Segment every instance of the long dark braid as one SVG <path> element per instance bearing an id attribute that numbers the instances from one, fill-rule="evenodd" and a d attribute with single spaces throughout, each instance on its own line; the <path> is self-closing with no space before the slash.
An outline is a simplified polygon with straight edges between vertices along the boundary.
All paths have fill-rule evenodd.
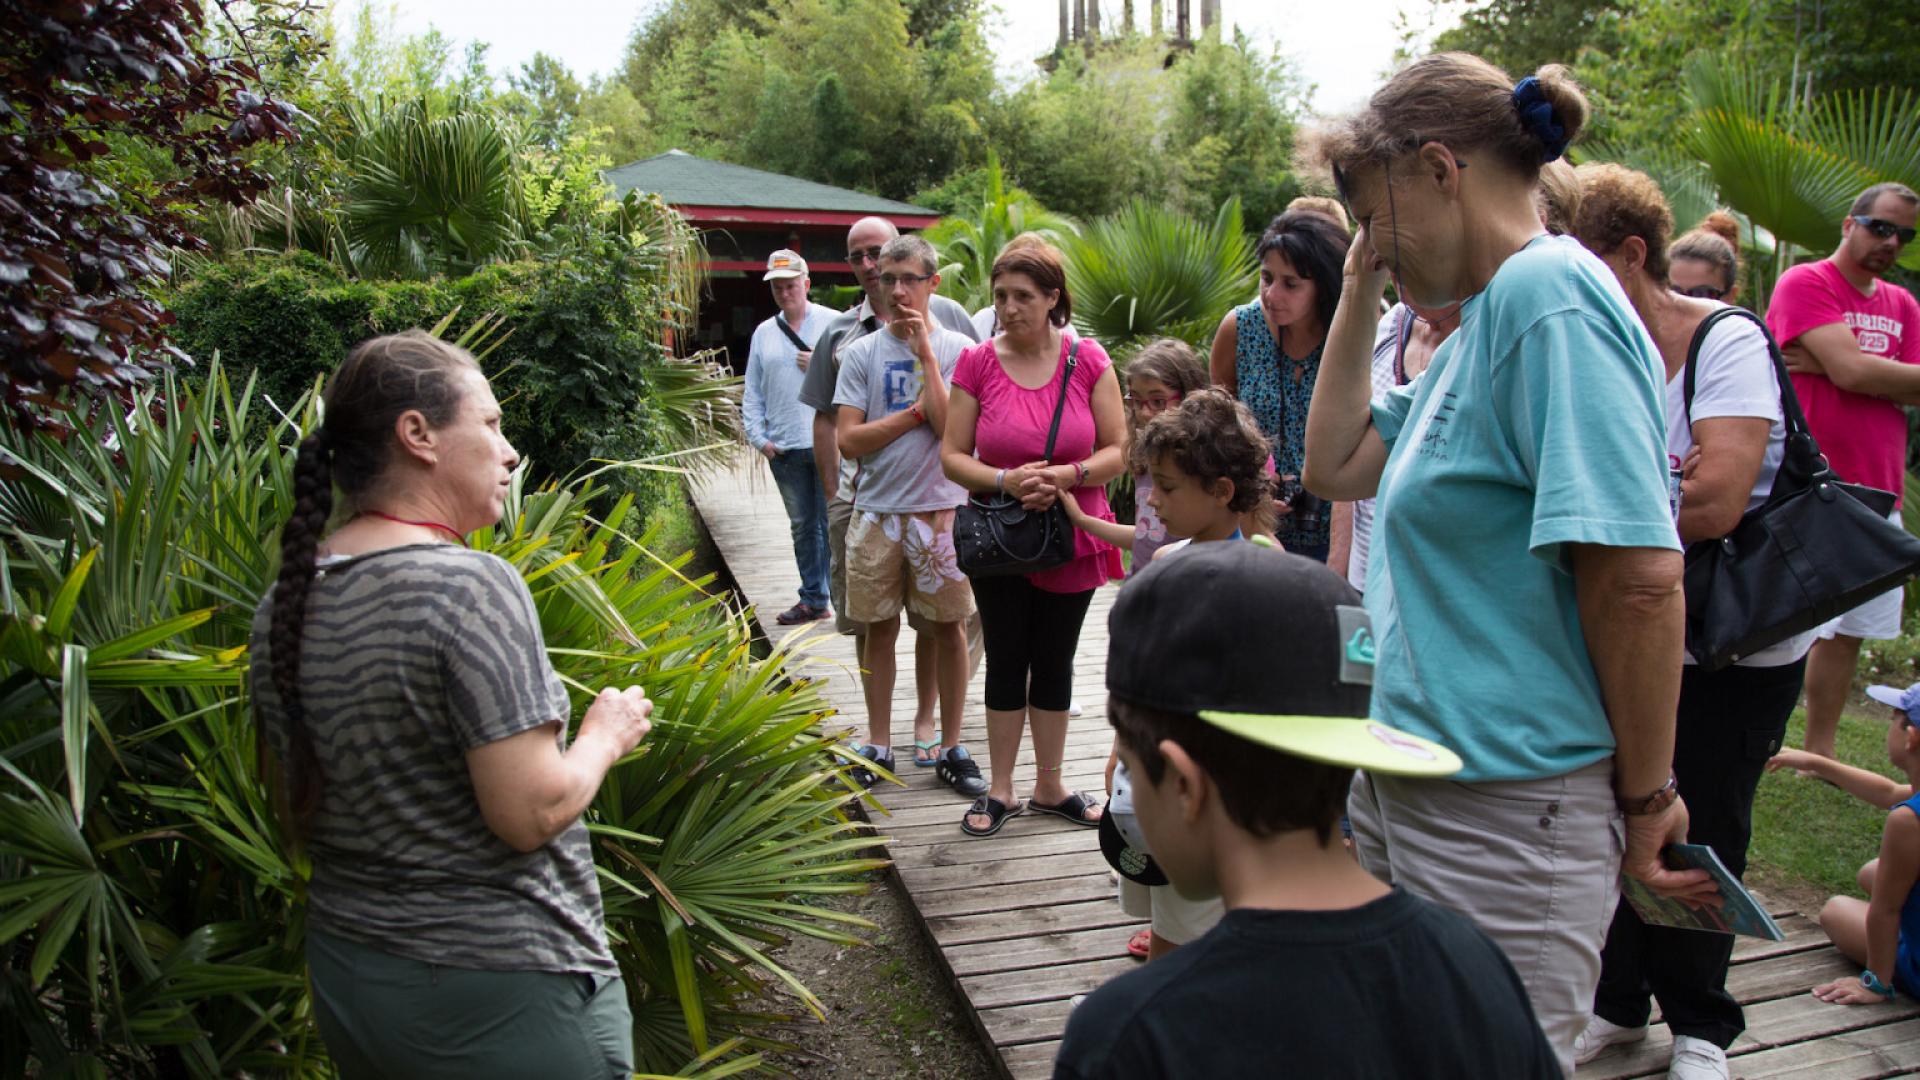
<path id="1" fill-rule="evenodd" d="M 297 821 L 307 821 L 318 805 L 323 780 L 310 731 L 306 724 L 299 682 L 303 631 L 309 593 L 315 574 L 317 548 L 333 509 L 333 470 L 328 433 L 324 424 L 300 444 L 293 476 L 295 507 L 282 532 L 281 563 L 274 600 L 269 635 L 273 681 L 285 720 L 289 748 L 288 775 L 288 801 Z"/>
<path id="2" fill-rule="evenodd" d="M 286 725 L 289 749 L 287 802 L 301 828 L 320 804 L 324 777 L 304 710 L 300 688 L 301 651 L 308 598 L 315 577 L 317 551 L 333 509 L 336 482 L 349 505 L 355 507 L 375 488 L 391 456 L 395 422 L 405 412 L 416 409 L 434 426 L 445 425 L 455 417 L 462 393 L 458 376 L 479 366 L 468 352 L 416 329 L 365 341 L 355 347 L 330 381 L 325 396 L 325 422 L 300 444 L 293 475 L 295 506 L 281 534 L 281 566 L 274 593 L 268 641 L 272 677 Z"/>

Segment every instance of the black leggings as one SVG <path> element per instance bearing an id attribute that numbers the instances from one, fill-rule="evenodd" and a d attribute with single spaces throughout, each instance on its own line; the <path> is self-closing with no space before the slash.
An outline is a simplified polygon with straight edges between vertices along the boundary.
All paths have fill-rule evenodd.
<path id="1" fill-rule="evenodd" d="M 1025 576 L 973 578 L 972 586 L 982 622 L 985 651 L 985 707 L 993 711 L 1016 711 L 1029 707 L 1053 711 L 1065 711 L 1071 702 L 1073 663 L 1079 636 L 1094 590 L 1068 594 L 1048 592 L 1032 585 Z"/>
<path id="2" fill-rule="evenodd" d="M 1689 842 L 1709 844 L 1736 878 L 1745 875 L 1754 795 L 1768 759 L 1779 750 L 1789 717 L 1802 689 L 1805 659 L 1774 667 L 1729 667 L 1710 674 L 1690 665 L 1684 669 L 1677 721 L 1673 768 L 1677 787 L 1689 810 Z M 1650 1016 L 1649 993 L 1658 1000 L 1672 1033 L 1700 1038 L 1726 1049 L 1744 1029 L 1743 1009 L 1725 987 L 1734 936 L 1643 924 L 1626 902 L 1618 904 L 1603 953 L 1594 1013 L 1612 1023 L 1629 1027 L 1645 1026 Z"/>

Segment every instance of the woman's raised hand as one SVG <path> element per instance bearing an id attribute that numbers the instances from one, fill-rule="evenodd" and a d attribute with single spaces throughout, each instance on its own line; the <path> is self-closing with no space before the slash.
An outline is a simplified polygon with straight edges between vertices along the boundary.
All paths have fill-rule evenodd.
<path id="1" fill-rule="evenodd" d="M 654 706 L 641 686 L 636 685 L 617 690 L 612 688 L 603 689 L 588 708 L 581 724 L 581 735 L 586 736 L 591 731 L 596 737 L 605 739 L 615 747 L 616 756 L 623 756 L 632 751 L 651 730 L 650 717 Z"/>
<path id="2" fill-rule="evenodd" d="M 1346 285 L 1342 293 L 1343 301 L 1351 296 L 1355 302 L 1371 302 L 1370 310 L 1377 311 L 1390 277 L 1387 263 L 1374 252 L 1369 229 L 1363 222 L 1354 234 L 1344 266 Z"/>

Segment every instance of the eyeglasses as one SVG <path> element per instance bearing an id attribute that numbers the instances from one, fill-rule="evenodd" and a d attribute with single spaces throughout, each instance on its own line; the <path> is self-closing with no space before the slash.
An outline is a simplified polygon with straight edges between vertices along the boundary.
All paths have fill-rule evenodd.
<path id="1" fill-rule="evenodd" d="M 1705 284 L 1700 284 L 1685 288 L 1671 287 L 1671 291 L 1689 297 L 1716 300 L 1723 300 L 1728 290 Z"/>
<path id="2" fill-rule="evenodd" d="M 1129 394 L 1125 396 L 1125 402 L 1132 407 L 1150 409 L 1156 412 L 1163 411 L 1181 403 L 1184 395 L 1137 397 Z"/>
<path id="3" fill-rule="evenodd" d="M 879 278 L 880 285 L 885 288 L 892 288 L 898 285 L 912 285 L 931 280 L 933 275 L 923 275 L 883 273 Z"/>
<path id="4" fill-rule="evenodd" d="M 1870 232 L 1874 236 L 1881 239 L 1897 238 L 1898 243 L 1903 245 L 1914 240 L 1917 230 L 1913 227 L 1903 227 L 1891 222 L 1866 215 L 1850 215 L 1853 221 Z"/>
<path id="5" fill-rule="evenodd" d="M 877 262 L 882 250 L 881 246 L 877 245 L 862 249 L 848 251 L 847 260 L 850 264 L 857 266 L 867 262 Z"/>

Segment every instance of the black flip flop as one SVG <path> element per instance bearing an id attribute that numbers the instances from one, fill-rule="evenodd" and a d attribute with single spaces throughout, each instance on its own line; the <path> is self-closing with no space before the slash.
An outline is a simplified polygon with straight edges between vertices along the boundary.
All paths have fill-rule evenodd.
<path id="1" fill-rule="evenodd" d="M 1011 807 L 986 794 L 977 798 L 963 817 L 960 827 L 969 835 L 979 837 L 991 836 L 999 831 L 1008 818 L 1021 814 L 1028 807 L 1025 802 L 1016 799 Z M 990 817 L 990 826 L 979 830 L 968 823 L 968 818 L 977 814 Z"/>
<path id="2" fill-rule="evenodd" d="M 1098 804 L 1080 792 L 1072 791 L 1066 798 L 1055 804 L 1045 804 L 1030 800 L 1028 807 L 1037 812 L 1055 815 L 1078 825 L 1095 828 L 1099 826 L 1101 818 L 1088 818 L 1084 816 L 1087 810 Z"/>

